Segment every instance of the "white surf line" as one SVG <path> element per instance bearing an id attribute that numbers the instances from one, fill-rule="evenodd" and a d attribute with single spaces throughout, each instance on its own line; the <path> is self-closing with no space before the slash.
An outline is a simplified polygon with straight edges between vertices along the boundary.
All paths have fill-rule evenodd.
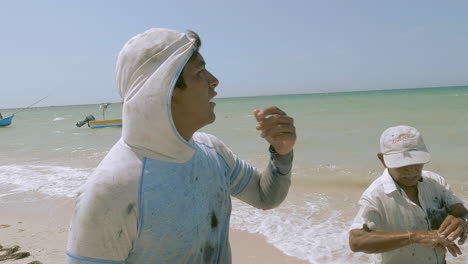
<path id="1" fill-rule="evenodd" d="M 27 192 L 25 191 L 16 191 L 18 192 L 13 192 L 4 194 L 0 194 L 0 199 L 2 197 L 6 197 L 7 196 L 16 194 L 21 193 Z"/>

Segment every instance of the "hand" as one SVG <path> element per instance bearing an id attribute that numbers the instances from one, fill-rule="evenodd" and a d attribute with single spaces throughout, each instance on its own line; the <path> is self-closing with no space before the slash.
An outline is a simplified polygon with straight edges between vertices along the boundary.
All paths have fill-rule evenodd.
<path id="1" fill-rule="evenodd" d="M 254 115 L 257 121 L 256 129 L 261 131 L 261 137 L 265 138 L 270 145 L 272 145 L 278 154 L 283 155 L 287 154 L 292 151 L 296 140 L 296 133 L 294 125 L 294 121 L 292 117 L 290 117 L 283 111 L 276 106 L 272 106 L 261 110 L 255 110 Z"/>
<path id="2" fill-rule="evenodd" d="M 444 236 L 440 234 L 437 230 L 433 230 L 429 231 L 411 231 L 411 241 L 425 247 L 433 248 L 437 250 L 443 254 L 447 254 L 447 250 L 455 257 L 462 254 L 461 251 L 457 245 L 450 241 L 446 240 Z"/>
<path id="3" fill-rule="evenodd" d="M 452 243 L 447 245 L 446 246 L 447 250 L 450 252 L 453 257 L 457 257 L 457 253 L 459 255 L 462 255 L 462 253 L 460 249 L 456 244 Z"/>
<path id="4" fill-rule="evenodd" d="M 467 238 L 467 229 L 465 221 L 452 215 L 448 215 L 444 220 L 438 230 L 439 233 L 447 239 L 447 241 L 452 242 L 459 237 L 460 238 L 458 242 L 459 245 L 463 245 Z"/>

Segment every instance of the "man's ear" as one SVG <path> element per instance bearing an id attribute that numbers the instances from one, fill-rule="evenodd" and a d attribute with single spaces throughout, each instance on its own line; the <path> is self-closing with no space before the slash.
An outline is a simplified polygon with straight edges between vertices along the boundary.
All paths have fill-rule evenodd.
<path id="1" fill-rule="evenodd" d="M 386 169 L 387 167 L 384 160 L 383 155 L 383 153 L 379 152 L 377 155 L 378 158 L 381 162 Z"/>

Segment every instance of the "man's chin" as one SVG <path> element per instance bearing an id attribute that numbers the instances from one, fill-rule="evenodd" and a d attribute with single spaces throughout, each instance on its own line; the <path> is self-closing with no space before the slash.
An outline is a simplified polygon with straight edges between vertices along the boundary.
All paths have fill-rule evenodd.
<path id="1" fill-rule="evenodd" d="M 209 124 L 213 123 L 216 119 L 216 115 L 214 109 L 215 108 L 211 108 L 209 112 Z"/>
<path id="2" fill-rule="evenodd" d="M 416 186 L 418 183 L 420 178 L 415 178 L 417 179 L 409 179 L 403 180 L 403 183 L 406 185 L 404 186 L 411 187 Z"/>
<path id="3" fill-rule="evenodd" d="M 212 115 L 208 124 L 210 124 L 214 123 L 216 119 L 216 116 L 213 112 Z"/>
<path id="4" fill-rule="evenodd" d="M 209 117 L 207 119 L 204 125 L 204 126 L 214 123 L 215 119 L 216 119 L 216 115 L 213 113 L 211 113 Z"/>

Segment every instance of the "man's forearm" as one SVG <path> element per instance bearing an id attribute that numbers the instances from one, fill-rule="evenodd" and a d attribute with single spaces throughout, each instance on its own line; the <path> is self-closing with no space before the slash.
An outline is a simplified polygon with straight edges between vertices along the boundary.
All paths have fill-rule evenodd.
<path id="1" fill-rule="evenodd" d="M 293 151 L 286 155 L 282 155 L 271 153 L 270 161 L 266 169 L 261 172 L 255 169 L 252 175 L 249 185 L 236 197 L 249 204 L 257 208 L 266 210 L 278 207 L 285 198 L 289 189 L 291 181 L 290 177 L 293 157 Z"/>
<path id="2" fill-rule="evenodd" d="M 454 216 L 457 217 L 466 217 L 468 215 L 468 211 L 464 206 L 464 205 L 459 203 L 454 205 L 449 208 L 449 214 Z"/>
<path id="3" fill-rule="evenodd" d="M 292 167 L 293 154 L 292 150 L 289 154 L 283 155 L 272 153 L 270 159 L 270 163 L 266 170 L 264 170 L 262 176 L 260 180 L 260 191 L 261 199 L 264 203 L 264 209 L 269 209 L 277 207 L 285 198 L 288 192 L 290 185 L 290 175 Z"/>
<path id="4" fill-rule="evenodd" d="M 404 247 L 411 244 L 411 240 L 410 233 L 406 231 L 400 232 L 387 232 L 371 231 L 367 231 L 363 229 L 354 229 L 350 231 L 349 243 L 352 251 L 356 252 L 375 253 L 380 253 Z"/>

